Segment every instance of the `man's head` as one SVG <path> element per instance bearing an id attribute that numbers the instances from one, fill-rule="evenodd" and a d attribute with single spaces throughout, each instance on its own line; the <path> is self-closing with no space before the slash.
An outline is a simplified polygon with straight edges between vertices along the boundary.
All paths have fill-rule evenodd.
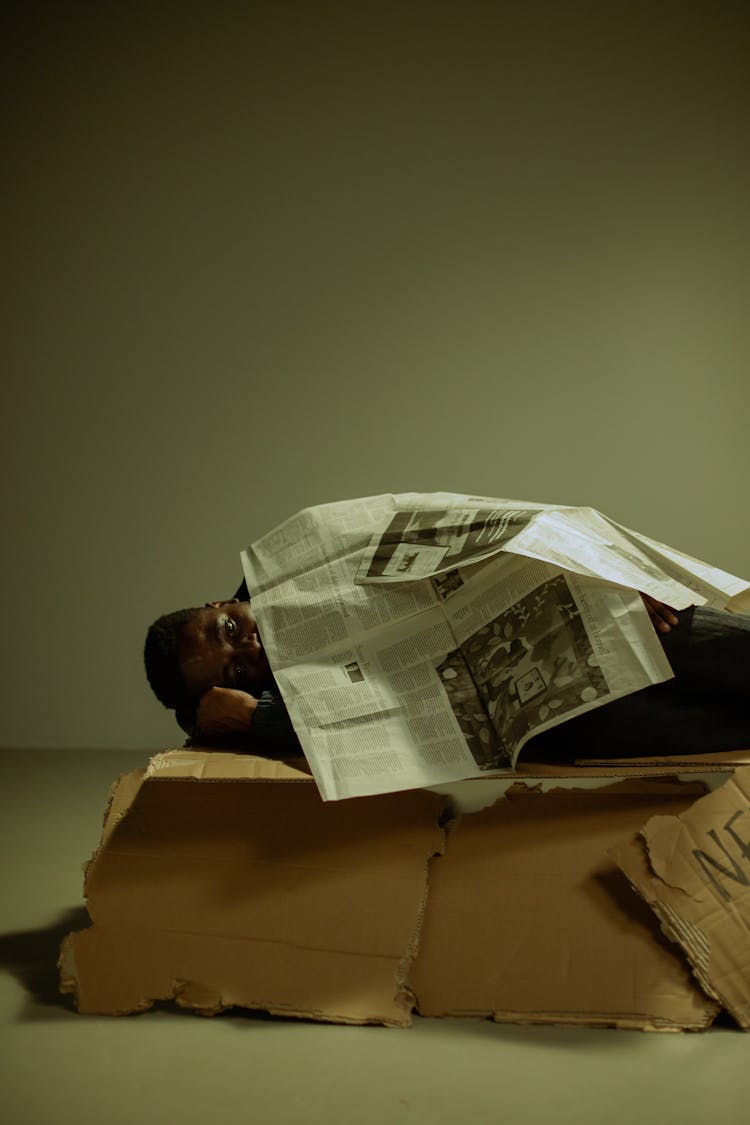
<path id="1" fill-rule="evenodd" d="M 177 711 L 179 717 L 194 710 L 200 696 L 214 686 L 230 687 L 256 694 L 271 681 L 272 674 L 257 633 L 257 625 L 248 603 L 231 599 L 208 603 L 203 607 L 177 611 L 159 618 L 148 630 L 144 652 L 147 676 L 153 690 L 163 704 Z"/>

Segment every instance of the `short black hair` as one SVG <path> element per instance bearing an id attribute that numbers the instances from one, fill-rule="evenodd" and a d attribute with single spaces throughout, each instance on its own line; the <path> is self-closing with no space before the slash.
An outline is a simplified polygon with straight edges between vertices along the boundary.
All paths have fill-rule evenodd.
<path id="1" fill-rule="evenodd" d="M 144 647 L 144 660 L 147 678 L 154 693 L 165 707 L 181 711 L 189 708 L 189 700 L 182 677 L 177 654 L 179 635 L 182 627 L 201 611 L 198 607 L 178 610 L 161 616 L 149 627 Z"/>

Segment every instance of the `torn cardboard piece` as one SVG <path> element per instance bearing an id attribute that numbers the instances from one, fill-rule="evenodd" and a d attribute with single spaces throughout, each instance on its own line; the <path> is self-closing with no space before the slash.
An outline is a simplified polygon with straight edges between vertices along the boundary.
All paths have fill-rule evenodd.
<path id="1" fill-rule="evenodd" d="M 60 960 L 62 990 L 75 993 L 80 1011 L 115 1014 L 142 1010 L 164 998 L 209 1015 L 232 1005 L 343 1023 L 409 1024 L 415 992 L 422 1015 L 490 1016 L 498 1020 L 673 1030 L 708 1026 L 720 1005 L 699 988 L 681 952 L 663 936 L 653 912 L 636 896 L 606 851 L 634 835 L 653 815 L 678 816 L 706 791 L 702 781 L 680 782 L 672 775 L 645 779 L 632 770 L 615 784 L 614 769 L 544 768 L 535 776 L 474 779 L 456 786 L 454 796 L 416 791 L 323 804 L 309 775 L 283 762 L 192 747 L 157 755 L 146 769 L 122 776 L 111 792 L 101 844 L 87 868 L 85 887 L 93 926 L 66 939 Z M 468 810 L 449 827 L 447 846 L 440 824 L 449 801 Z M 704 779 L 710 784 L 733 767 L 716 760 Z"/>
<path id="2" fill-rule="evenodd" d="M 85 890 L 93 926 L 66 938 L 60 958 L 61 990 L 74 993 L 80 1012 L 121 1014 L 143 1010 L 163 998 L 210 1015 L 233 1005 L 336 1022 L 408 1025 L 413 1001 L 405 981 L 416 950 L 426 895 L 428 858 L 444 844 L 439 821 L 445 799 L 421 790 L 324 805 L 310 777 L 281 764 L 234 754 L 223 764 L 215 757 L 179 752 L 177 757 L 121 778 L 111 794 L 101 846 L 86 869 Z"/>
<path id="3" fill-rule="evenodd" d="M 658 919 L 665 934 L 683 949 L 704 991 L 721 1002 L 743 1028 L 750 1029 L 750 767 L 742 767 L 725 784 L 686 809 L 652 816 L 630 841 L 613 847 L 609 852 Z"/>
<path id="4" fill-rule="evenodd" d="M 653 917 L 632 894 L 606 851 L 654 815 L 683 812 L 705 789 L 701 784 L 634 779 L 596 789 L 558 790 L 543 794 L 519 785 L 491 807 L 461 818 L 449 831 L 445 856 L 431 865 L 429 897 L 419 954 L 412 970 L 412 983 L 421 1015 L 491 1017 L 500 1022 L 531 1022 L 660 1030 L 701 1029 L 711 1024 L 720 1006 L 697 987 L 683 958 L 663 939 Z"/>

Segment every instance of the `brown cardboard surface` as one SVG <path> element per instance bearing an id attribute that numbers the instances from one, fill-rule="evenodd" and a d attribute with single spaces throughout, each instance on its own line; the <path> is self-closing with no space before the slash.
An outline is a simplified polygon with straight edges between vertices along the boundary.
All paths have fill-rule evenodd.
<path id="1" fill-rule="evenodd" d="M 719 789 L 684 810 L 652 816 L 630 842 L 613 847 L 611 854 L 654 912 L 666 934 L 684 950 L 704 991 L 720 1000 L 734 1016 L 740 1026 L 750 1030 L 750 767 L 743 767 Z"/>
<path id="2" fill-rule="evenodd" d="M 124 1013 L 147 1009 L 156 999 L 169 998 L 209 1014 L 234 1005 L 340 1022 L 408 1025 L 413 1002 L 404 982 L 416 947 L 425 902 L 428 858 L 444 844 L 438 821 L 445 801 L 437 795 L 418 791 L 325 805 L 305 775 L 238 754 L 243 762 L 191 762 L 182 757 L 174 767 L 200 773 L 166 780 L 162 768 L 122 776 L 111 797 L 101 846 L 87 868 L 85 890 L 93 926 L 65 939 L 60 962 L 62 990 L 74 992 L 81 1012 Z M 238 770 L 245 779 L 204 780 L 214 771 Z"/>
<path id="3" fill-rule="evenodd" d="M 257 756 L 249 753 L 225 752 L 197 747 L 170 749 L 151 758 L 146 772 L 149 778 L 169 779 L 188 778 L 199 780 L 276 781 L 303 781 L 309 784 L 315 784 L 303 758 L 284 761 Z"/>
<path id="4" fill-rule="evenodd" d="M 429 899 L 419 954 L 410 976 L 421 1014 L 435 1016 L 490 1016 L 499 1021 L 563 1023 L 655 1029 L 703 1028 L 711 1022 L 719 1007 L 697 987 L 683 958 L 662 938 L 652 916 L 638 902 L 607 855 L 607 849 L 642 825 L 651 815 L 682 813 L 704 789 L 700 784 L 632 779 L 595 790 L 558 790 L 542 794 L 520 785 L 491 807 L 462 818 L 449 831 L 445 856 L 431 866 Z"/>
<path id="5" fill-rule="evenodd" d="M 726 995 L 704 976 L 700 990 L 681 951 L 663 936 L 657 920 L 606 853 L 634 836 L 653 816 L 672 824 L 706 791 L 702 781 L 678 782 L 673 765 L 646 769 L 601 767 L 530 764 L 513 777 L 500 775 L 500 800 L 480 813 L 466 813 L 450 825 L 447 848 L 440 824 L 449 798 L 421 790 L 324 804 L 309 774 L 294 763 L 191 747 L 159 753 L 145 769 L 123 775 L 110 792 L 101 844 L 87 867 L 85 887 L 93 926 L 66 939 L 61 955 L 61 988 L 75 993 L 81 1012 L 124 1013 L 146 1009 L 156 1000 L 169 998 L 207 1014 L 235 1005 L 330 1021 L 406 1026 L 416 993 L 421 1014 L 486 1016 L 505 1021 L 567 1023 L 660 1029 L 707 1027 Z M 704 775 L 732 772 L 733 762 L 712 756 L 711 765 L 692 763 Z M 486 775 L 467 784 L 498 791 L 498 775 Z"/>

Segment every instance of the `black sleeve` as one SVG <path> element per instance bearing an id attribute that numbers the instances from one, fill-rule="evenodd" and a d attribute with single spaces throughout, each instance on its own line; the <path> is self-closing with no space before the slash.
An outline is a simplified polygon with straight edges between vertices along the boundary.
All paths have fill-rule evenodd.
<path id="1" fill-rule="evenodd" d="M 251 727 L 251 735 L 252 745 L 262 753 L 265 749 L 270 755 L 277 756 L 297 755 L 301 753 L 301 747 L 282 697 L 277 690 L 265 690 L 259 696 Z"/>
<path id="2" fill-rule="evenodd" d="M 278 689 L 264 690 L 258 698 L 250 729 L 247 733 L 231 736 L 210 738 L 195 730 L 195 712 L 178 715 L 180 724 L 189 735 L 191 744 L 209 745 L 231 749 L 248 749 L 262 756 L 273 758 L 297 757 L 302 755 L 302 750 L 287 710 Z"/>

